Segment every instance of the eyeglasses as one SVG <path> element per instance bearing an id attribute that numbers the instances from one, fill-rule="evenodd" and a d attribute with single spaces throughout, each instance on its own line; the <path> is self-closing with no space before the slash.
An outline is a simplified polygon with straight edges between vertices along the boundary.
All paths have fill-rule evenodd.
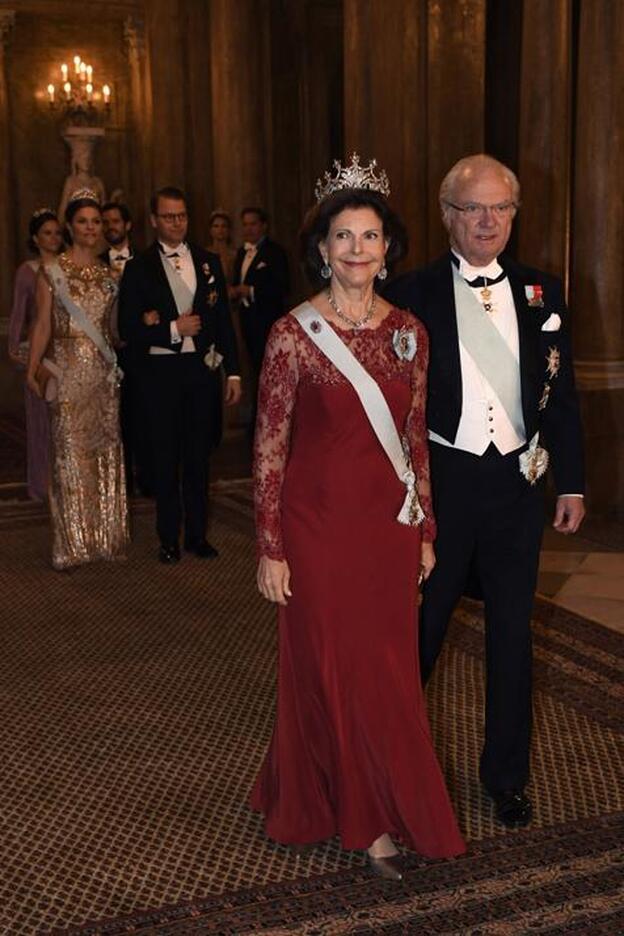
<path id="1" fill-rule="evenodd" d="M 179 213 L 160 213 L 156 216 L 164 220 L 168 223 L 174 223 L 177 221 L 182 221 L 186 220 L 188 216 L 186 212 L 181 212 Z"/>
<path id="2" fill-rule="evenodd" d="M 487 212 L 491 212 L 494 216 L 502 218 L 507 216 L 511 213 L 516 211 L 519 205 L 513 202 L 505 202 L 492 205 L 488 205 L 470 202 L 463 205 L 459 205 L 446 201 L 446 205 L 460 212 L 464 213 L 471 218 L 484 217 Z"/>

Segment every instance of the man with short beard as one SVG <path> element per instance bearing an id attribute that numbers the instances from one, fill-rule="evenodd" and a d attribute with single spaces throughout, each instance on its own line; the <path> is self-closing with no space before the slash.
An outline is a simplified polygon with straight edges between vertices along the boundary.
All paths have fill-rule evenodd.
<path id="1" fill-rule="evenodd" d="M 99 257 L 119 274 L 123 273 L 126 262 L 133 257 L 135 253 L 130 241 L 130 233 L 132 229 L 132 220 L 128 206 L 122 203 L 107 202 L 102 209 L 103 234 L 109 246 Z"/>

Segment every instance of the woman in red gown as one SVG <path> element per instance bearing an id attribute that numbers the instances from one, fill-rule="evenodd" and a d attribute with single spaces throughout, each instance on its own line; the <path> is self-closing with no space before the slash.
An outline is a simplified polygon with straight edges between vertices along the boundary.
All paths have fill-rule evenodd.
<path id="1" fill-rule="evenodd" d="M 427 338 L 424 327 L 410 314 L 391 307 L 374 292 L 375 277 L 405 249 L 405 231 L 376 187 L 386 178 L 372 177 L 373 188 L 352 188 L 352 172 L 342 187 L 339 178 L 307 219 L 301 241 L 309 271 L 329 284 L 309 301 L 380 386 L 398 430 L 407 442 L 425 519 L 420 526 L 403 525 L 395 519 L 406 494 L 352 386 L 308 336 L 292 313 L 276 322 L 269 337 L 261 378 L 255 449 L 255 499 L 259 558 L 258 583 L 262 594 L 279 605 L 279 667 L 277 713 L 273 739 L 251 796 L 252 807 L 264 813 L 268 836 L 283 844 L 312 843 L 338 834 L 345 849 L 367 849 L 374 872 L 399 880 L 402 874 L 395 840 L 428 857 L 450 857 L 465 851 L 431 741 L 419 672 L 416 631 L 418 579 L 433 569 L 435 526 L 431 505 L 425 423 Z"/>

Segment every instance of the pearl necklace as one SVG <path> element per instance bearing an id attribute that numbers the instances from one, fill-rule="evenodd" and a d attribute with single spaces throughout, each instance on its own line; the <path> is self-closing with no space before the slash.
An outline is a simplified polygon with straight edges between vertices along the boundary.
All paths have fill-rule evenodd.
<path id="1" fill-rule="evenodd" d="M 374 292 L 371 304 L 363 316 L 359 319 L 353 319 L 346 315 L 340 308 L 336 302 L 330 287 L 326 293 L 328 301 L 332 309 L 340 319 L 351 326 L 356 329 L 361 329 L 371 319 L 374 314 L 376 306 L 376 295 Z"/>

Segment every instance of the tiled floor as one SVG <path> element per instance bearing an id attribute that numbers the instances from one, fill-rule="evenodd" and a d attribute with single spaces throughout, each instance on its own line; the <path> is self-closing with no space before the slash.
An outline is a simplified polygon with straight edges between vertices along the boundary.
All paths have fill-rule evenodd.
<path id="1" fill-rule="evenodd" d="M 624 634 L 624 551 L 621 547 L 622 525 L 615 522 L 597 527 L 590 518 L 579 534 L 572 536 L 562 536 L 549 527 L 545 531 L 538 583 L 538 592 L 543 596 L 568 609 L 618 631 Z"/>

